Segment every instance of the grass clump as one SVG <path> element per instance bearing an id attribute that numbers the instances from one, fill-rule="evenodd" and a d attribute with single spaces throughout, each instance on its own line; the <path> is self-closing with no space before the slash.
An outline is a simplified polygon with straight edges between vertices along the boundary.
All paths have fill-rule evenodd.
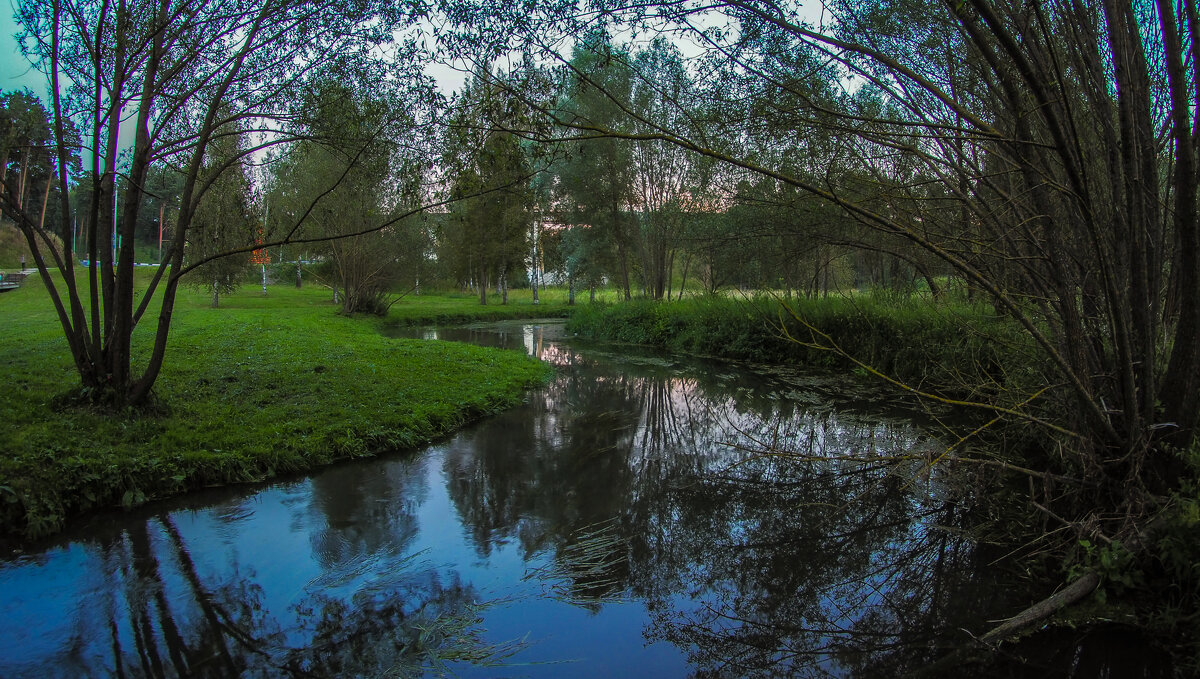
<path id="1" fill-rule="evenodd" d="M 0 328 L 0 362 L 5 392 L 0 408 L 0 533 L 29 538 L 58 531 L 69 517 L 93 508 L 135 504 L 205 486 L 253 481 L 310 469 L 339 459 L 414 446 L 444 434 L 470 420 L 515 404 L 526 388 L 547 378 L 548 367 L 518 353 L 450 343 L 385 338 L 380 331 L 385 319 L 340 317 L 324 288 L 272 288 L 268 297 L 252 286 L 222 298 L 222 308 L 210 309 L 208 295 L 181 290 L 165 366 L 154 389 L 162 406 L 157 413 L 113 413 L 66 405 L 62 396 L 78 383 L 60 328 L 40 280 L 30 279 L 21 289 L 0 296 L 5 322 Z M 148 353 L 151 322 L 134 342 Z"/>

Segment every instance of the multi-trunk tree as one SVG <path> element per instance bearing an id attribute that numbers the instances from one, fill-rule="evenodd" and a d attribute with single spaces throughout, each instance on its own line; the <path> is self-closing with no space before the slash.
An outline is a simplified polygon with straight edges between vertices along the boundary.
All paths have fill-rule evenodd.
<path id="1" fill-rule="evenodd" d="M 622 78 L 583 77 L 581 86 L 603 116 L 561 109 L 554 121 L 587 144 L 658 141 L 768 179 L 836 206 L 862 230 L 853 240 L 909 259 L 930 271 L 949 271 L 1019 325 L 1041 358 L 1036 386 L 975 404 L 1043 430 L 1062 456 L 1047 450 L 1030 475 L 1057 481 L 1037 502 L 1081 535 L 1129 538 L 1179 482 L 1185 451 L 1195 445 L 1200 407 L 1200 227 L 1196 206 L 1200 175 L 1200 129 L 1195 114 L 1200 88 L 1200 11 L 1194 2 L 1120 0 L 1030 3 L 982 1 L 829 2 L 820 27 L 799 2 L 733 0 L 714 2 L 604 3 L 595 14 L 575 13 L 555 3 L 525 3 L 519 15 L 486 1 L 472 15 L 490 17 L 465 27 L 475 45 L 535 51 L 577 75 L 622 71 Z M 719 128 L 690 117 L 640 130 L 627 85 L 634 62 L 601 41 L 588 41 L 608 21 L 636 33 L 671 32 L 706 53 L 692 59 L 701 98 Z M 570 58 L 561 53 L 566 35 L 576 37 Z M 592 195 L 609 197 L 597 180 Z M 837 161 L 822 172 L 823 157 Z"/>
<path id="2" fill-rule="evenodd" d="M 203 3 L 90 0 L 41 0 L 20 2 L 17 11 L 24 51 L 49 80 L 53 175 L 61 206 L 57 223 L 44 225 L 19 195 L 7 190 L 0 199 L 0 208 L 23 231 L 58 315 L 87 399 L 115 406 L 145 403 L 162 366 L 178 287 L 185 273 L 205 261 L 184 262 L 184 250 L 198 207 L 215 180 L 203 170 L 213 144 L 230 125 L 238 125 L 255 139 L 241 154 L 248 156 L 283 139 L 299 88 L 325 63 L 375 60 L 370 46 L 393 41 L 393 30 L 406 18 L 392 5 L 371 3 L 335 4 L 282 1 L 244 2 L 221 0 Z M 180 168 L 183 178 L 173 219 L 171 248 L 146 292 L 135 296 L 134 255 L 136 227 L 146 203 L 146 183 L 151 167 L 164 162 Z M 77 177 L 71 160 L 78 155 L 83 157 L 90 201 L 77 214 L 87 247 L 88 268 L 81 270 L 71 253 L 44 243 L 40 233 L 52 230 L 70 244 L 73 222 L 67 196 Z M 149 314 L 158 317 L 145 363 L 133 365 L 133 330 Z M 394 54 L 400 72 L 411 52 L 402 48 Z"/>

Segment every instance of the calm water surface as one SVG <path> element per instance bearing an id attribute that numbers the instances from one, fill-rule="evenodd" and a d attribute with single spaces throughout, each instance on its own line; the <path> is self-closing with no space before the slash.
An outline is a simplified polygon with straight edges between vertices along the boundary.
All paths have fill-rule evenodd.
<path id="1" fill-rule="evenodd" d="M 215 490 L 129 512 L 95 516 L 35 552 L 0 559 L 0 676 L 363 676 L 454 673 L 460 676 L 619 677 L 877 675 L 919 666 L 942 653 L 934 644 L 960 642 L 986 602 L 975 597 L 976 550 L 958 529 L 962 512 L 919 460 L 898 472 L 871 459 L 880 454 L 937 450 L 935 430 L 863 396 L 852 384 L 829 375 L 771 375 L 746 368 L 565 342 L 561 324 L 525 322 L 464 329 L 417 331 L 415 335 L 522 349 L 558 367 L 552 383 L 529 394 L 526 403 L 421 450 L 339 465 L 306 477 L 253 488 Z"/>

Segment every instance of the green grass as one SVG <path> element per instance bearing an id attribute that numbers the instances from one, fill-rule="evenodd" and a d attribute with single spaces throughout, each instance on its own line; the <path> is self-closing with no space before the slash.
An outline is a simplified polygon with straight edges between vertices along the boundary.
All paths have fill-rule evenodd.
<path id="1" fill-rule="evenodd" d="M 0 414 L 0 532 L 28 538 L 55 532 L 71 517 L 93 508 L 135 504 L 205 486 L 251 481 L 311 469 L 336 460 L 415 446 L 519 401 L 524 389 L 547 378 L 549 368 L 520 354 L 458 344 L 385 338 L 380 331 L 388 319 L 339 316 L 326 288 L 273 286 L 266 297 L 252 285 L 222 299 L 220 308 L 211 310 L 207 293 L 180 290 L 166 363 L 154 390 L 168 410 L 163 415 L 116 414 L 52 407 L 55 398 L 79 384 L 42 281 L 32 278 L 17 291 L 0 294 L 0 375 L 4 390 Z M 423 322 L 470 315 L 470 305 L 453 298 L 425 297 L 395 305 L 391 322 Z M 134 338 L 143 359 L 147 353 L 153 324 L 145 321 Z M 476 305 L 485 319 L 490 308 Z"/>

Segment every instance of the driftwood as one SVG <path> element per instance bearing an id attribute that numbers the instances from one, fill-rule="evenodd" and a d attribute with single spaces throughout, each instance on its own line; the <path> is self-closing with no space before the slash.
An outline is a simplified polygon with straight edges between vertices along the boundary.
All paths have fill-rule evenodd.
<path id="1" fill-rule="evenodd" d="M 1088 572 L 1051 596 L 1034 604 L 1017 615 L 1005 621 L 982 636 L 980 640 L 986 643 L 997 642 L 1018 631 L 1084 598 L 1098 586 L 1101 578 L 1094 572 Z"/>
<path id="2" fill-rule="evenodd" d="M 1090 571 L 1049 597 L 1034 604 L 1015 616 L 1006 620 L 975 640 L 983 643 L 961 647 L 930 664 L 905 674 L 906 679 L 950 676 L 960 671 L 963 663 L 974 657 L 984 644 L 990 649 L 994 649 L 997 644 L 1043 619 L 1084 598 L 1098 586 L 1100 579 L 1096 573 Z"/>

